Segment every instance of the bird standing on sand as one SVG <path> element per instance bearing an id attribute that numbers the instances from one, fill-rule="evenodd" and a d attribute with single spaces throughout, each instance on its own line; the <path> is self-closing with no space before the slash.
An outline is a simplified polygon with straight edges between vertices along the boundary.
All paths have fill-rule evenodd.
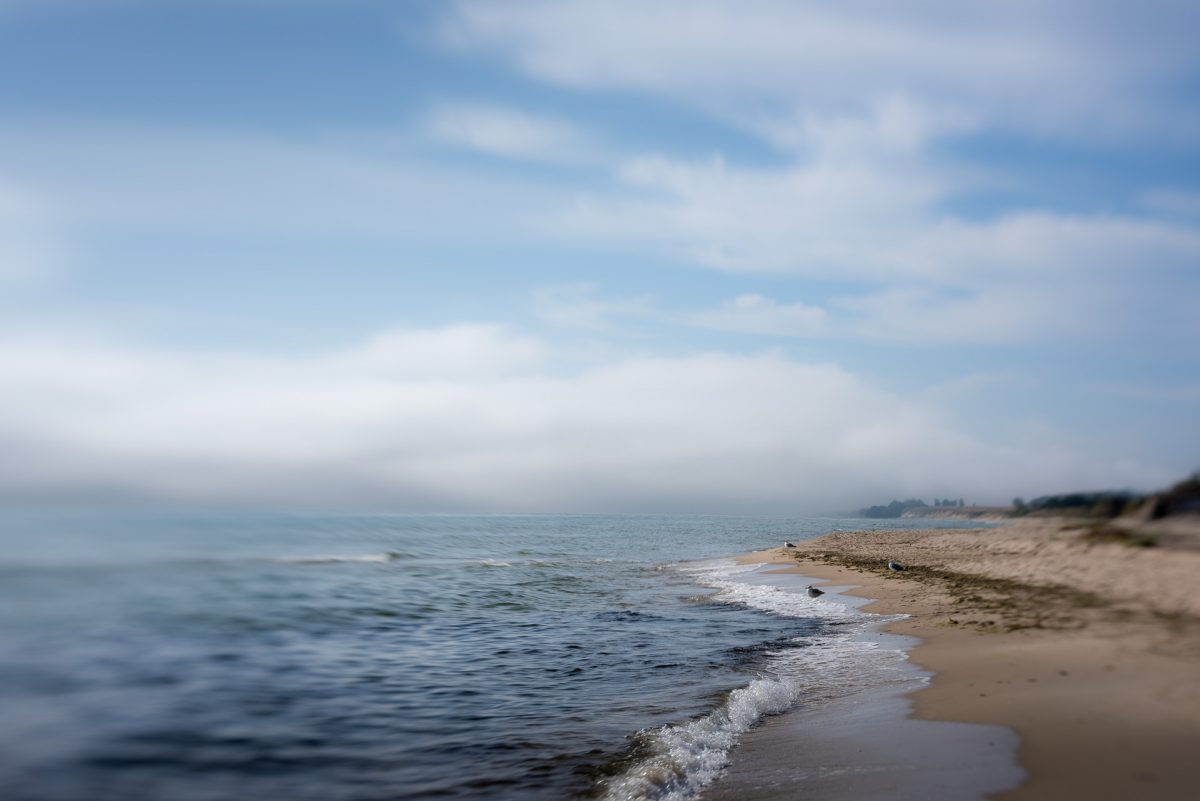
<path id="1" fill-rule="evenodd" d="M 783 548 L 794 548 L 795 546 L 794 544 L 789 541 L 785 541 Z"/>
<path id="2" fill-rule="evenodd" d="M 826 593 L 822 590 L 814 587 L 810 585 L 806 588 L 808 596 L 812 598 L 816 598 Z"/>
<path id="3" fill-rule="evenodd" d="M 888 567 L 891 571 L 896 572 L 900 572 L 906 569 L 905 565 L 894 560 L 889 560 Z"/>

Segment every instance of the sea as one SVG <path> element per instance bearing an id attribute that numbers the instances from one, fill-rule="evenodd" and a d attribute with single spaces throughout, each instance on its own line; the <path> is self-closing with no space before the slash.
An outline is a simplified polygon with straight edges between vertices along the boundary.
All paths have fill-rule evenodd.
<path id="1" fill-rule="evenodd" d="M 411 799 L 689 799 L 720 776 L 739 737 L 771 716 L 895 681 L 909 681 L 902 650 L 883 647 L 866 635 L 870 615 L 769 581 L 761 568 L 737 564 L 728 556 L 815 537 L 834 530 L 955 526 L 953 521 L 758 517 L 530 515 L 520 516 L 308 515 L 187 513 L 9 513 L 0 514 L 0 784 L 7 801 L 226 801 L 232 798 L 301 801 L 399 801 Z"/>

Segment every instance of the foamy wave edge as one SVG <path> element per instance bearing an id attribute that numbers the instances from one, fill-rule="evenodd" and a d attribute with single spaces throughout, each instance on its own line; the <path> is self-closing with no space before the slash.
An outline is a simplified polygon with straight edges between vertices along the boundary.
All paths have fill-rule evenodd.
<path id="1" fill-rule="evenodd" d="M 789 710 L 808 689 L 800 676 L 761 677 L 732 692 L 719 708 L 696 720 L 642 732 L 637 735 L 648 754 L 620 776 L 608 780 L 603 798 L 607 801 L 687 801 L 719 777 L 729 763 L 729 755 L 740 736 L 765 717 Z M 734 578 L 754 571 L 762 565 L 720 561 L 674 567 L 693 575 L 698 584 L 719 590 L 714 599 L 743 605 L 790 617 L 813 617 L 832 621 L 864 623 L 879 616 L 867 615 L 847 606 L 766 585 L 747 584 Z M 865 643 L 850 644 L 850 634 L 831 639 L 810 651 L 810 662 L 824 662 L 821 668 L 836 670 L 844 666 L 847 646 L 860 654 L 875 647 Z"/>
<path id="2" fill-rule="evenodd" d="M 664 801 L 680 801 L 690 798 L 719 776 L 728 763 L 728 755 L 738 737 L 766 715 L 785 711 L 796 701 L 797 689 L 784 681 L 762 678 L 732 692 L 720 708 L 704 717 L 682 724 L 665 726 L 639 735 L 650 754 L 622 775 L 609 781 L 604 797 L 605 801 L 629 801 L 645 799 Z"/>
<path id="3" fill-rule="evenodd" d="M 288 556 L 272 558 L 270 561 L 287 564 L 321 564 L 344 563 L 386 563 L 406 558 L 406 555 L 396 552 L 382 552 L 384 553 L 340 555 L 336 554 L 323 554 Z"/>

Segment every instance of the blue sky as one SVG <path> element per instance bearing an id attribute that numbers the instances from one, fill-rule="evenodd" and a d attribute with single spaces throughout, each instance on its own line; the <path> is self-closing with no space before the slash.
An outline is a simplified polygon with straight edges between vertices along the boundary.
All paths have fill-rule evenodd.
<path id="1" fill-rule="evenodd" d="M 1200 467 L 1200 157 L 1200 52 L 1193 46 L 1200 10 L 1184 2 L 923 3 L 683 2 L 371 2 L 367 0 L 0 0 L 0 380 L 0 496 L 21 500 L 410 511 L 825 512 L 912 494 L 993 502 L 1067 489 L 1160 486 Z"/>

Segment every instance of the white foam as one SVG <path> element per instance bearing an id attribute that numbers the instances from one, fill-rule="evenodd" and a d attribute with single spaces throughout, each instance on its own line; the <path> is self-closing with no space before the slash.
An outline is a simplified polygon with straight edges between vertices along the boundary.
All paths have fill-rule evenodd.
<path id="1" fill-rule="evenodd" d="M 384 563 L 392 561 L 397 557 L 391 553 L 377 553 L 373 554 L 326 554 L 287 556 L 275 558 L 269 561 L 291 564 L 317 564 L 340 563 Z"/>
<path id="2" fill-rule="evenodd" d="M 771 655 L 767 668 L 777 675 L 793 677 L 811 688 L 822 688 L 822 695 L 864 686 L 878 686 L 896 680 L 908 680 L 911 676 L 900 672 L 908 657 L 901 638 L 880 639 L 876 631 L 887 623 L 903 619 L 904 615 L 889 616 L 860 612 L 852 602 L 841 603 L 829 594 L 813 599 L 796 587 L 790 590 L 780 586 L 747 583 L 746 579 L 764 565 L 742 565 L 726 561 L 708 563 L 694 570 L 698 583 L 718 589 L 715 600 L 743 605 L 783 616 L 815 619 L 840 625 L 839 631 L 794 639 L 799 648 L 789 648 Z"/>
<path id="3" fill-rule="evenodd" d="M 651 753 L 625 773 L 609 782 L 604 797 L 608 801 L 631 801 L 635 799 L 658 799 L 662 801 L 680 801 L 689 798 L 720 775 L 728 762 L 728 754 L 738 737 L 766 715 L 783 711 L 791 707 L 796 698 L 796 688 L 789 681 L 761 678 L 731 693 L 721 708 L 706 716 L 683 724 L 667 726 L 641 734 Z"/>
<path id="4" fill-rule="evenodd" d="M 839 631 L 795 638 L 793 646 L 768 653 L 763 676 L 732 692 L 718 710 L 695 720 L 640 733 L 649 755 L 606 784 L 605 801 L 686 801 L 722 774 L 737 739 L 766 716 L 788 710 L 799 702 L 818 703 L 863 687 L 913 681 L 912 672 L 903 670 L 907 657 L 896 637 L 889 641 L 894 647 L 881 647 L 876 629 L 893 618 L 863 613 L 848 605 L 767 584 L 756 584 L 745 581 L 762 565 L 741 565 L 728 561 L 712 561 L 681 566 L 677 569 L 693 574 L 698 583 L 718 590 L 715 600 L 739 604 L 788 617 L 814 618 L 839 624 Z"/>

